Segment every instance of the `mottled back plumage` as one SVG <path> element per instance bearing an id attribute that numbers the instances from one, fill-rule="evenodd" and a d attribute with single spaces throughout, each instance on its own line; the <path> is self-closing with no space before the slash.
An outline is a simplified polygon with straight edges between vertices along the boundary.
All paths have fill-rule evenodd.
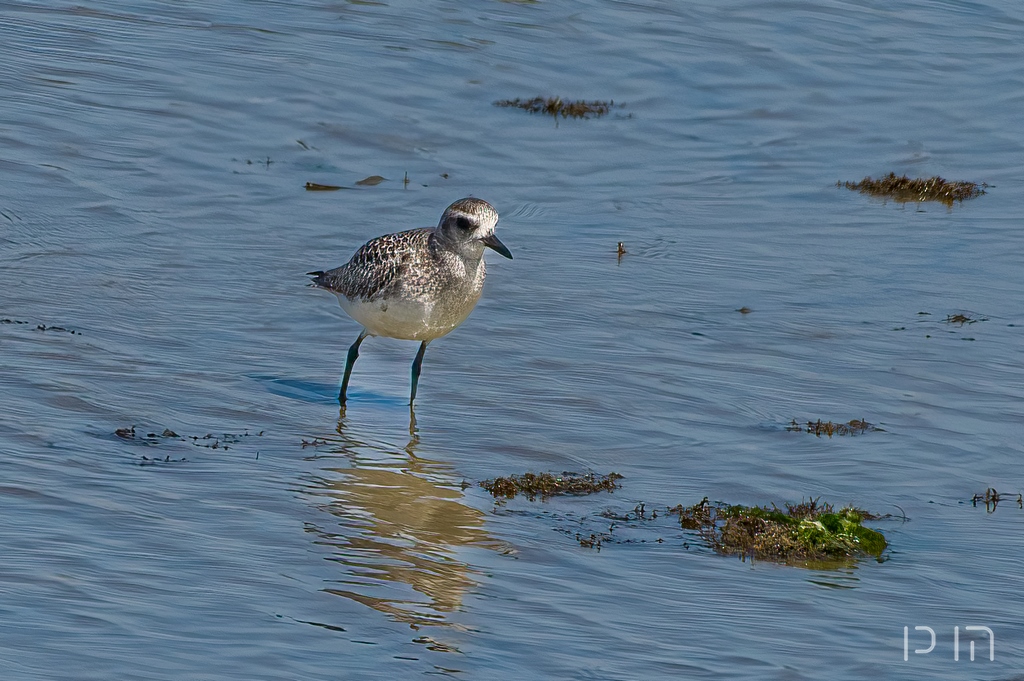
<path id="1" fill-rule="evenodd" d="M 425 269 L 434 269 L 427 254 L 434 250 L 429 245 L 432 228 L 421 228 L 378 237 L 361 246 L 346 264 L 326 272 L 314 273 L 313 284 L 352 299 L 372 301 L 378 298 L 398 294 L 404 283 L 418 289 L 415 281 L 423 279 L 422 274 Z"/>

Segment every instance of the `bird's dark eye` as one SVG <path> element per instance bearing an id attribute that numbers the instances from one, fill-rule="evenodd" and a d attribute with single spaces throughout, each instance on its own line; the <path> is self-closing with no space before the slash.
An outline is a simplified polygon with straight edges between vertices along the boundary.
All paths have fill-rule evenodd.
<path id="1" fill-rule="evenodd" d="M 456 217 L 456 224 L 459 229 L 467 231 L 472 230 L 473 226 L 472 222 L 467 218 L 463 216 Z"/>

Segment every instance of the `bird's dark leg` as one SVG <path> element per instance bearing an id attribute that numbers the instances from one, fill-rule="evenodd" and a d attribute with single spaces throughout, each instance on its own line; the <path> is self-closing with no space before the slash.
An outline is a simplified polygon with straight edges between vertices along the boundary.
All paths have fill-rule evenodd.
<path id="1" fill-rule="evenodd" d="M 410 401 L 410 407 L 411 407 L 416 396 L 419 377 L 423 358 L 427 345 L 429 341 L 422 341 L 420 347 L 412 365 L 412 383 Z"/>
<path id="2" fill-rule="evenodd" d="M 353 366 L 359 354 L 358 351 L 361 343 L 369 333 L 364 329 L 349 349 L 343 378 L 338 399 L 340 404 L 344 405 L 347 399 L 346 394 Z"/>

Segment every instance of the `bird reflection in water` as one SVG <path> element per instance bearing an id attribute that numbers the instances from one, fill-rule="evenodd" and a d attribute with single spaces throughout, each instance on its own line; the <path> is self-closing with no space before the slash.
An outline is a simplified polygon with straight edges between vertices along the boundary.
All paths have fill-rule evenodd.
<path id="1" fill-rule="evenodd" d="M 378 441 L 360 441 L 351 435 L 343 409 L 337 427 L 337 437 L 319 438 L 327 443 L 318 447 L 317 459 L 347 459 L 348 467 L 325 467 L 307 490 L 322 504 L 320 508 L 333 516 L 334 523 L 309 525 L 308 530 L 318 535 L 317 543 L 334 548 L 332 559 L 345 566 L 344 575 L 324 591 L 352 599 L 417 628 L 424 625 L 450 624 L 445 617 L 461 607 L 464 594 L 475 586 L 474 569 L 458 558 L 464 547 L 499 548 L 499 544 L 485 534 L 483 513 L 462 503 L 462 480 L 449 465 L 416 456 L 419 439 L 414 417 L 410 423 L 410 439 L 404 447 Z"/>

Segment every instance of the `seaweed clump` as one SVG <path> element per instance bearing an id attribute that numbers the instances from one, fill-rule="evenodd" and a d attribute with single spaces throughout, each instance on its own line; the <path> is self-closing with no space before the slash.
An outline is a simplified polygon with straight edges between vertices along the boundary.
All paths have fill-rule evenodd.
<path id="1" fill-rule="evenodd" d="M 691 507 L 676 506 L 668 511 L 678 515 L 681 528 L 693 530 L 717 553 L 790 564 L 815 564 L 841 562 L 867 555 L 879 558 L 888 545 L 880 532 L 861 526 L 862 521 L 881 517 L 856 507 L 845 507 L 837 511 L 828 503 L 819 504 L 817 498 L 795 505 L 786 504 L 785 509 L 712 503 L 706 498 Z"/>
<path id="2" fill-rule="evenodd" d="M 614 101 L 590 101 L 578 100 L 566 101 L 558 97 L 536 97 L 531 99 L 523 100 L 518 98 L 510 100 L 501 100 L 494 102 L 495 106 L 506 108 L 519 108 L 532 113 L 542 113 L 554 117 L 584 119 L 606 115 L 614 105 Z"/>
<path id="3" fill-rule="evenodd" d="M 506 477 L 499 477 L 481 482 L 480 486 L 497 498 L 513 499 L 519 494 L 526 496 L 530 501 L 534 501 L 538 495 L 543 499 L 559 495 L 586 495 L 601 491 L 612 491 L 621 486 L 616 482 L 624 476 L 613 472 L 601 477 L 592 473 L 582 475 L 566 472 L 559 475 L 548 473 L 533 474 L 528 472 L 522 475 L 513 475 Z"/>
<path id="4" fill-rule="evenodd" d="M 846 423 L 835 423 L 831 421 L 824 422 L 819 419 L 815 422 L 807 421 L 805 425 L 801 425 L 794 418 L 787 426 L 785 430 L 799 432 L 803 431 L 814 434 L 818 437 L 825 435 L 830 438 L 834 435 L 848 435 L 852 436 L 870 431 L 878 431 L 883 430 L 862 419 L 854 419 Z"/>
<path id="5" fill-rule="evenodd" d="M 866 177 L 859 182 L 837 182 L 837 186 L 841 186 L 874 196 L 889 198 L 901 203 L 906 202 L 938 201 L 947 206 L 952 206 L 954 202 L 961 202 L 986 193 L 983 188 L 989 185 L 963 181 L 948 181 L 939 176 L 912 179 L 905 175 L 898 177 L 891 171 L 887 176 L 877 179 Z"/>

